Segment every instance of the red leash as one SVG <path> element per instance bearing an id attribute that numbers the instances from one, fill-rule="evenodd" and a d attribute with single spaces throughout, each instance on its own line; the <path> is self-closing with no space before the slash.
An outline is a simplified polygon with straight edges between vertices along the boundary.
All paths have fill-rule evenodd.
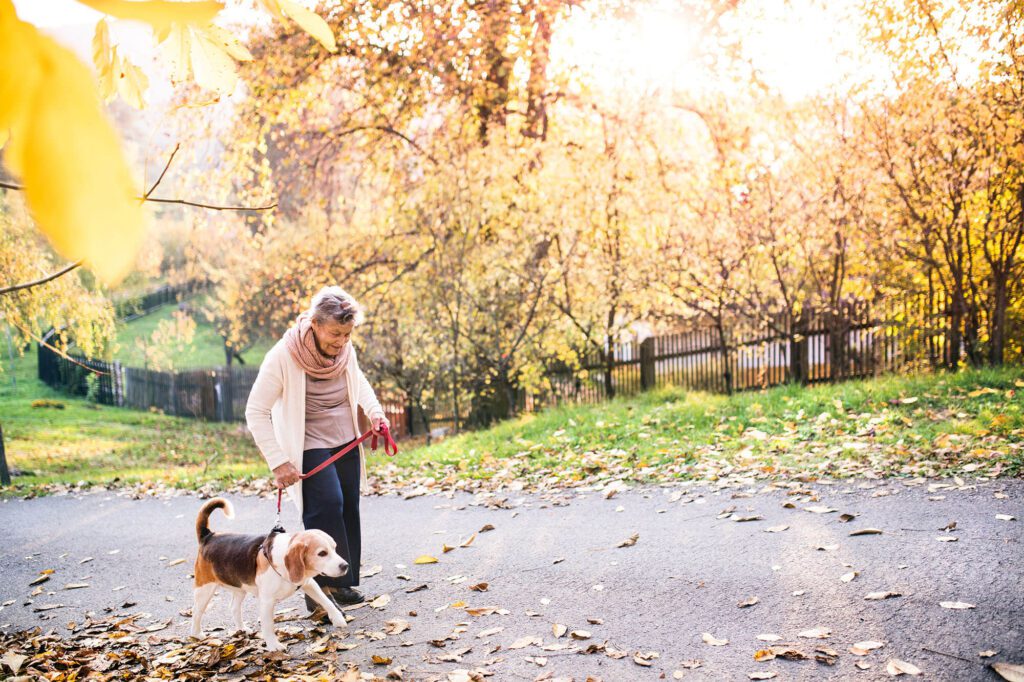
<path id="1" fill-rule="evenodd" d="M 307 479 L 318 473 L 336 461 L 364 441 L 371 437 L 371 449 L 376 450 L 378 446 L 378 434 L 373 432 L 372 428 L 364 433 L 358 438 L 320 464 L 308 473 L 300 474 L 300 479 Z M 383 450 L 389 457 L 397 454 L 398 448 L 387 426 L 382 424 L 380 428 L 380 435 L 383 441 Z M 277 509 L 278 522 L 275 528 L 280 526 L 281 503 L 283 494 L 283 488 L 278 488 Z"/>

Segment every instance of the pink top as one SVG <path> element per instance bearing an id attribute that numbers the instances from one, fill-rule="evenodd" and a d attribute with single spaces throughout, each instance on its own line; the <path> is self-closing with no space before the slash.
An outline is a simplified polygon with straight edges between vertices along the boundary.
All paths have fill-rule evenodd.
<path id="1" fill-rule="evenodd" d="M 350 406 L 346 379 L 347 373 L 343 372 L 334 379 L 318 380 L 306 374 L 305 409 L 305 423 L 304 450 L 319 448 L 332 448 L 345 444 L 357 437 Z"/>

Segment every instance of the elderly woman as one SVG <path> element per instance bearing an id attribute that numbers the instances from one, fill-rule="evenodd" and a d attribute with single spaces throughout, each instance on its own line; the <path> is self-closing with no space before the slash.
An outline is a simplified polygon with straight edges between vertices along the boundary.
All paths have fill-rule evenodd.
<path id="1" fill-rule="evenodd" d="M 338 552 L 349 564 L 349 572 L 339 578 L 317 577 L 317 582 L 340 606 L 364 600 L 358 591 L 361 548 L 359 494 L 366 481 L 365 462 L 361 445 L 309 479 L 301 480 L 299 472 L 308 472 L 358 437 L 358 407 L 362 407 L 376 433 L 389 424 L 371 386 L 360 369 L 350 339 L 355 327 L 363 321 L 363 313 L 355 300 L 338 286 L 324 287 L 278 343 L 266 354 L 248 400 L 246 412 L 247 425 L 274 475 L 277 487 L 286 488 L 300 511 L 305 529 L 322 529 L 337 541 Z M 307 596 L 307 606 L 312 611 L 315 605 Z"/>

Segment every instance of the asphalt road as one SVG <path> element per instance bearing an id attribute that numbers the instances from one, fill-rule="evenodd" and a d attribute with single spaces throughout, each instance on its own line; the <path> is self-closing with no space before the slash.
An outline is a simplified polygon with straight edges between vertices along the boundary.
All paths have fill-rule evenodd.
<path id="1" fill-rule="evenodd" d="M 391 595 L 387 606 L 354 608 L 345 638 L 359 645 L 341 656 L 370 670 L 372 654 L 386 655 L 407 668 L 404 679 L 444 678 L 451 669 L 486 668 L 496 680 L 534 679 L 541 674 L 610 680 L 681 679 L 746 680 L 750 672 L 777 671 L 779 680 L 887 680 L 886 663 L 894 658 L 915 664 L 931 680 L 996 680 L 986 662 L 1024 662 L 1024 480 L 1001 480 L 937 489 L 933 482 L 870 481 L 812 485 L 816 500 L 798 488 L 738 491 L 672 487 L 628 490 L 608 498 L 599 490 L 557 499 L 515 494 L 505 499 L 477 495 L 363 498 L 364 571 L 381 566 L 361 587 L 368 596 Z M 165 634 L 185 635 L 191 598 L 190 572 L 195 549 L 194 517 L 202 501 L 194 496 L 135 500 L 112 492 L 0 502 L 4 532 L 0 556 L 0 628 L 7 632 L 35 627 L 66 633 L 65 624 L 92 614 L 146 612 L 145 623 L 173 619 Z M 234 496 L 237 519 L 212 518 L 214 529 L 263 532 L 272 524 L 273 502 L 266 499 Z M 754 661 L 756 650 L 788 644 L 813 657 L 809 661 Z M 227 598 L 219 595 L 205 618 L 206 629 L 230 623 Z M 410 630 L 375 641 L 365 634 L 384 631 L 386 620 L 407 619 Z M 814 649 L 821 644 L 839 654 L 832 666 L 813 661 Z M 865 639 L 885 645 L 861 657 L 847 650 Z M 590 633 L 588 639 L 555 638 L 552 626 Z M 452 603 L 508 610 L 477 617 Z M 35 597 L 30 583 L 48 568 L 54 571 Z M 810 639 L 799 634 L 817 628 L 828 629 L 828 638 Z M 437 656 L 466 650 L 460 662 L 441 662 Z M 508 646 L 529 635 L 541 641 L 512 650 Z M 867 593 L 889 591 L 901 596 L 866 601 Z M 414 565 L 420 554 L 438 557 L 436 564 Z M 254 600 L 244 606 L 247 622 L 256 620 Z M 945 609 L 940 602 L 964 602 L 975 608 Z M 297 528 L 295 511 L 289 507 L 285 519 L 288 528 Z M 728 643 L 717 647 L 702 640 L 703 632 Z M 592 644 L 604 645 L 606 652 L 577 653 Z M 443 650 L 429 643 L 454 634 Z M 850 532 L 877 528 L 883 533 L 851 536 Z M 811 513 L 806 507 L 831 507 L 835 512 Z M 757 640 L 763 634 L 778 635 L 777 643 Z M 627 653 L 620 659 L 606 655 L 607 649 Z M 296 596 L 281 607 L 303 606 Z M 755 596 L 757 603 L 742 608 L 737 605 Z M 639 533 L 633 546 L 617 546 Z M 486 581 L 486 592 L 468 589 Z M 732 505 L 732 518 L 718 518 Z M 477 533 L 469 547 L 457 546 Z"/>

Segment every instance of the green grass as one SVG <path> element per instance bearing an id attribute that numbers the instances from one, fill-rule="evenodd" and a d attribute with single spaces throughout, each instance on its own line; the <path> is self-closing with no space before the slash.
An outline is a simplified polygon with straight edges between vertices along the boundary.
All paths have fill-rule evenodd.
<path id="1" fill-rule="evenodd" d="M 1024 371 L 1019 367 L 908 377 L 896 376 L 808 388 L 789 386 L 725 397 L 669 388 L 592 406 L 563 407 L 505 422 L 489 430 L 460 435 L 400 456 L 399 466 L 440 470 L 453 469 L 474 477 L 548 478 L 571 482 L 594 476 L 626 473 L 629 478 L 651 481 L 700 478 L 714 480 L 731 472 L 756 475 L 855 474 L 865 473 L 942 475 L 966 472 L 1024 475 Z"/>
<path id="2" fill-rule="evenodd" d="M 369 457 L 370 473 L 386 487 L 414 484 L 455 485 L 470 489 L 520 483 L 527 487 L 571 485 L 619 477 L 647 482 L 744 477 L 796 479 L 853 475 L 1024 475 L 1024 369 L 1005 368 L 909 377 L 892 377 L 809 388 L 790 386 L 727 397 L 665 389 L 591 406 L 564 407 L 507 421 L 487 430 L 459 435 L 429 446 L 413 447 L 406 442 L 397 458 Z M 44 492 L 50 484 L 146 483 L 191 488 L 211 484 L 216 488 L 269 476 L 265 464 L 241 423 L 218 424 L 91 404 L 51 390 L 37 381 L 34 353 L 5 366 L 0 378 L 0 419 L 18 493 Z M 53 400 L 65 408 L 32 407 L 35 400 Z"/>
<path id="3" fill-rule="evenodd" d="M 192 343 L 172 349 L 169 355 L 174 369 L 181 369 L 222 366 L 226 364 L 222 339 L 202 313 L 203 296 L 188 301 L 197 327 Z M 149 314 L 126 323 L 119 323 L 115 340 L 113 357 L 125 366 L 143 367 L 145 363 L 144 356 L 135 339 L 149 340 L 161 321 L 170 320 L 177 309 L 175 305 L 168 304 Z M 274 342 L 270 340 L 260 340 L 241 355 L 247 365 L 258 366 L 265 354 L 272 346 Z"/>
<path id="4" fill-rule="evenodd" d="M 16 475 L 13 482 L 23 490 L 32 490 L 47 484 L 85 482 L 91 484 L 150 482 L 185 487 L 194 487 L 210 481 L 229 481 L 250 476 L 265 475 L 266 467 L 248 434 L 240 424 L 207 423 L 154 413 L 95 405 L 82 399 L 69 397 L 42 384 L 36 377 L 36 357 L 31 353 L 13 363 L 4 362 L 4 371 L 0 376 L 0 424 L 3 428 L 8 463 Z M 64 407 L 32 407 L 36 400 Z"/>

